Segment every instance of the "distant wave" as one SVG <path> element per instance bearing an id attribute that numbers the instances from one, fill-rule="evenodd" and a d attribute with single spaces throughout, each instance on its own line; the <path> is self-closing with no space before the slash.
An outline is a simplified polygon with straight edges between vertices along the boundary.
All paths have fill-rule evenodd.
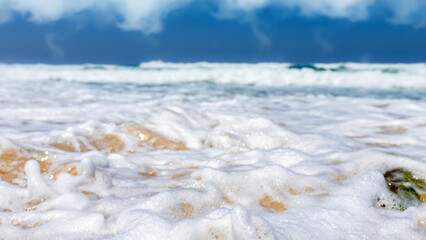
<path id="1" fill-rule="evenodd" d="M 288 86 L 353 87 L 360 88 L 385 89 L 396 88 L 426 88 L 426 64 L 422 63 L 414 64 L 374 64 L 352 63 L 316 64 L 264 63 L 251 64 L 245 63 L 210 63 L 206 62 L 190 63 L 170 63 L 158 61 L 153 61 L 130 66 L 94 64 L 70 65 L 22 64 L 0 64 L 0 81 L 35 81 L 52 80 L 86 82 L 127 82 L 141 84 L 156 84 L 194 82 L 209 82 L 219 84 L 234 84 L 283 87 Z"/>

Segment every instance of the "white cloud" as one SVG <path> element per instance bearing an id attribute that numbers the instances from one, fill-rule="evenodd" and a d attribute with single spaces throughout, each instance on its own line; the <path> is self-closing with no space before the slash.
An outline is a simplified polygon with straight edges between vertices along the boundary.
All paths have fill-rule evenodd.
<path id="1" fill-rule="evenodd" d="M 328 54 L 333 52 L 334 48 L 333 46 L 325 37 L 322 29 L 316 29 L 314 33 L 316 43 L 320 46 L 323 51 L 323 52 Z"/>
<path id="2" fill-rule="evenodd" d="M 393 23 L 400 24 L 407 24 L 412 25 L 416 27 L 426 27 L 426 0 L 386 0 L 385 1 L 392 12 L 392 16 L 389 20 Z"/>
<path id="3" fill-rule="evenodd" d="M 100 12 L 104 15 L 114 16 L 115 24 L 121 28 L 128 30 L 139 30 L 149 34 L 161 31 L 163 27 L 162 23 L 169 13 L 197 0 L 0 0 L 0 23 L 12 20 L 13 14 L 20 14 L 31 21 L 42 23 L 54 21 L 65 18 L 70 18 L 84 11 Z M 390 22 L 398 24 L 408 24 L 420 27 L 426 26 L 426 0 L 203 0 L 209 1 L 218 6 L 219 12 L 214 15 L 218 17 L 236 19 L 247 23 L 247 16 L 252 19 L 257 10 L 267 7 L 285 8 L 295 10 L 299 15 L 307 17 L 322 16 L 333 18 L 343 18 L 355 21 L 360 21 L 370 18 L 372 6 L 379 7 L 391 12 Z"/>
<path id="4" fill-rule="evenodd" d="M 9 14 L 13 12 L 19 13 L 24 16 L 28 16 L 28 20 L 40 23 L 55 21 L 64 18 L 68 18 L 84 11 L 95 11 L 118 16 L 116 24 L 120 27 L 127 30 L 140 30 L 147 33 L 154 33 L 162 30 L 162 21 L 167 15 L 171 11 L 183 6 L 193 0 L 0 0 L 0 13 L 2 11 Z M 11 18 L 0 18 L 4 22 Z"/>
<path id="5" fill-rule="evenodd" d="M 10 21 L 12 19 L 12 15 L 10 11 L 8 9 L 10 8 L 8 4 L 9 3 L 3 0 L 0 0 L 0 24 L 3 23 Z"/>
<path id="6" fill-rule="evenodd" d="M 129 0 L 119 1 L 115 0 L 113 1 L 124 21 L 119 24 L 121 28 L 129 30 L 141 30 L 147 33 L 152 33 L 157 32 L 162 30 L 162 20 L 166 17 L 168 13 L 185 5 L 192 0 L 147 0 L 143 1 L 133 0 Z"/>
<path id="7" fill-rule="evenodd" d="M 12 17 L 10 13 L 11 12 L 0 10 L 0 24 L 3 23 L 10 21 Z"/>
<path id="8" fill-rule="evenodd" d="M 320 1 L 310 0 L 290 0 L 286 1 L 282 1 L 286 5 L 295 7 L 299 9 L 303 15 L 310 16 L 321 15 L 330 17 L 341 18 L 347 18 L 354 21 L 366 19 L 368 16 L 368 8 L 375 3 L 375 0 L 324 0 Z"/>
<path id="9" fill-rule="evenodd" d="M 64 57 L 65 54 L 63 50 L 55 41 L 57 37 L 55 34 L 47 34 L 43 37 L 45 37 L 45 41 L 47 46 L 51 51 L 55 57 L 61 58 Z"/>
<path id="10" fill-rule="evenodd" d="M 343 18 L 347 18 L 353 20 L 360 20 L 365 19 L 368 15 L 368 7 L 375 3 L 375 0 L 219 0 L 220 11 L 221 11 L 219 15 L 229 17 L 238 12 L 245 11 L 245 12 L 254 11 L 268 6 L 283 7 L 297 10 L 301 15 L 310 17 L 313 16 L 323 16 Z"/>
<path id="11" fill-rule="evenodd" d="M 215 14 L 215 17 L 229 19 L 236 19 L 241 22 L 251 24 L 254 34 L 260 42 L 262 46 L 268 46 L 270 43 L 269 37 L 259 30 L 259 24 L 256 18 L 255 12 L 263 8 L 268 7 L 286 8 L 298 11 L 298 14 L 306 17 L 323 16 L 334 18 L 345 18 L 354 21 L 366 19 L 368 16 L 368 8 L 375 3 L 375 0 L 218 0 L 219 12 Z"/>
<path id="12" fill-rule="evenodd" d="M 28 15 L 31 21 L 42 22 L 46 22 L 53 21 L 70 16 L 71 15 L 90 8 L 94 7 L 95 0 L 75 0 L 71 1 L 63 0 L 0 0 L 7 8 L 11 12 L 15 12 L 19 13 L 23 15 Z"/>

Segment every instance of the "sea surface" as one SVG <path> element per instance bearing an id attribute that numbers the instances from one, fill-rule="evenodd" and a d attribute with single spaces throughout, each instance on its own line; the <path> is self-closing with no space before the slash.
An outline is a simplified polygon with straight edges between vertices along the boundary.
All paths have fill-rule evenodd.
<path id="1" fill-rule="evenodd" d="M 426 239 L 426 124 L 426 64 L 370 64 L 348 63 L 301 65 L 278 63 L 240 64 L 210 63 L 180 64 L 176 63 L 149 62 L 133 66 L 93 65 L 0 64 L 0 239 L 290 239 Z"/>

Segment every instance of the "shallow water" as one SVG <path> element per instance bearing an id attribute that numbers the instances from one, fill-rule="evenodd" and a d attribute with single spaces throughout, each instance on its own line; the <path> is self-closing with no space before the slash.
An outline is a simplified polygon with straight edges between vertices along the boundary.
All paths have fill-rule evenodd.
<path id="1" fill-rule="evenodd" d="M 426 223 L 426 208 L 421 201 L 405 202 L 389 190 L 385 172 L 401 168 L 411 171 L 416 179 L 426 179 L 426 64 L 319 64 L 314 67 L 293 67 L 289 64 L 175 64 L 152 62 L 133 67 L 102 65 L 53 66 L 47 65 L 0 65 L 0 234 L 5 239 L 84 239 L 88 238 L 149 239 L 374 239 L 421 239 L 425 237 Z"/>

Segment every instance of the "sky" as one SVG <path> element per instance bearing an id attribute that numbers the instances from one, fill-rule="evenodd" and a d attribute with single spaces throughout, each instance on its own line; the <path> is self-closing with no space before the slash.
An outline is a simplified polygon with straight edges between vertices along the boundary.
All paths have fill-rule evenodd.
<path id="1" fill-rule="evenodd" d="M 408 62 L 426 62 L 426 0 L 215 0 L 13 0 L 0 0 L 0 62 L 15 63 L 80 64 L 86 63 L 105 64 L 137 64 L 141 62 L 159 60 L 169 62 L 281 62 L 304 63 L 331 62 L 374 62 L 385 63 Z"/>

